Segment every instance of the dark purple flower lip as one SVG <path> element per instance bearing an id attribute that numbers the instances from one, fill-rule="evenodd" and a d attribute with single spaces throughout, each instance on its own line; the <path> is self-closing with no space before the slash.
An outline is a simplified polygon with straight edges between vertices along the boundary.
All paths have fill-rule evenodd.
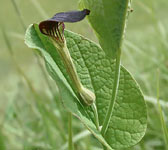
<path id="1" fill-rule="evenodd" d="M 53 16 L 50 20 L 56 21 L 59 22 L 69 22 L 71 23 L 80 21 L 84 19 L 86 15 L 89 15 L 90 14 L 90 10 L 86 9 L 85 9 L 81 11 L 76 11 L 64 12 L 58 13 Z"/>
<path id="2" fill-rule="evenodd" d="M 56 40 L 60 40 L 64 42 L 63 34 L 65 26 L 64 27 L 64 22 L 68 22 L 71 23 L 80 21 L 84 19 L 86 15 L 89 15 L 90 14 L 90 10 L 86 9 L 85 9 L 81 11 L 75 11 L 63 12 L 55 14 L 53 17 L 47 20 L 40 22 L 39 26 L 41 33 L 42 33 L 51 37 L 55 38 Z"/>
<path id="3" fill-rule="evenodd" d="M 42 33 L 53 38 L 55 38 L 55 40 L 62 40 L 60 41 L 64 42 L 63 33 L 64 35 L 64 30 L 65 26 L 63 22 L 58 22 L 51 20 L 47 20 L 45 21 L 44 21 L 39 24 L 39 28 L 41 32 Z M 60 28 L 62 28 L 62 31 L 60 31 Z"/>

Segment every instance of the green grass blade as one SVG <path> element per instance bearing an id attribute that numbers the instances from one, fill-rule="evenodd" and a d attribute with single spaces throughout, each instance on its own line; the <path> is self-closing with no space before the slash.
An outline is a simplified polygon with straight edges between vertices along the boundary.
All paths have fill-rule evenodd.
<path id="1" fill-rule="evenodd" d="M 14 54 L 12 50 L 12 48 L 9 40 L 5 30 L 2 26 L 1 28 L 2 34 L 6 44 L 7 48 L 8 51 L 11 56 L 15 55 Z"/>
<path id="2" fill-rule="evenodd" d="M 48 18 L 48 15 L 47 14 L 43 9 L 38 1 L 39 0 L 31 0 L 31 2 L 34 6 L 36 9 L 36 11 L 37 9 L 39 13 L 40 13 L 43 18 L 44 19 Z"/>
<path id="3" fill-rule="evenodd" d="M 24 22 L 23 16 L 22 16 L 18 7 L 15 0 L 11 0 L 12 3 L 14 7 L 19 19 L 22 26 L 24 30 L 26 30 L 26 26 Z"/>
<path id="4" fill-rule="evenodd" d="M 33 51 L 34 54 L 37 60 L 37 63 L 39 67 L 46 82 L 50 91 L 53 95 L 54 98 L 54 91 L 50 83 L 47 75 L 42 63 L 41 62 L 39 57 L 38 54 L 37 55 L 35 51 Z M 18 6 L 17 5 L 16 1 L 15 0 L 11 0 L 12 3 L 15 9 L 16 13 L 17 14 L 21 24 L 24 30 L 26 30 L 26 24 L 24 22 L 23 16 L 22 16 Z M 37 5 L 35 2 L 33 3 Z"/>
<path id="5" fill-rule="evenodd" d="M 84 130 L 86 131 L 83 131 L 73 137 L 73 143 L 76 143 L 81 140 L 87 137 L 88 136 L 92 135 L 91 134 L 88 130 Z M 62 150 L 66 150 L 68 147 L 68 143 L 66 143 L 59 149 Z"/>
<path id="6" fill-rule="evenodd" d="M 1 132 L 1 128 L 0 131 L 0 150 L 6 150 L 6 148 L 4 136 Z"/>
<path id="7" fill-rule="evenodd" d="M 160 120 L 161 123 L 164 136 L 165 144 L 166 149 L 168 149 L 168 128 L 167 128 L 163 113 L 162 107 L 161 107 L 159 99 L 160 95 L 160 91 L 159 78 L 159 69 L 157 72 L 157 103 L 159 112 Z"/>
<path id="8" fill-rule="evenodd" d="M 68 141 L 68 150 L 74 150 L 74 147 L 72 137 L 72 114 L 70 111 L 68 114 L 68 132 L 69 136 Z"/>

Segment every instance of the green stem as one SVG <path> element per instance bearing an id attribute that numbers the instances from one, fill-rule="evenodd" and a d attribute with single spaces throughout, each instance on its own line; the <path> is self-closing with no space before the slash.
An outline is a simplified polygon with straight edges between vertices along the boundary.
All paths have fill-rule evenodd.
<path id="1" fill-rule="evenodd" d="M 94 113 L 95 123 L 97 130 L 100 131 L 99 124 L 99 120 L 98 115 L 97 108 L 94 102 L 91 106 Z"/>
<path id="2" fill-rule="evenodd" d="M 103 150 L 108 150 L 107 147 L 106 148 L 103 144 Z"/>
<path id="3" fill-rule="evenodd" d="M 157 71 L 157 102 L 159 111 L 161 126 L 162 126 L 162 130 L 164 137 L 165 144 L 165 148 L 168 149 L 168 128 L 167 128 L 163 113 L 162 108 L 159 101 L 160 93 L 160 89 L 159 76 L 160 74 L 158 73 L 160 73 L 158 69 Z"/>
<path id="4" fill-rule="evenodd" d="M 118 89 L 119 83 L 120 73 L 120 69 L 121 53 L 121 49 L 120 47 L 117 53 L 116 59 L 115 74 L 113 88 L 112 95 L 112 99 L 111 99 L 109 107 L 107 112 L 105 118 L 101 132 L 102 135 L 104 136 L 106 132 L 109 125 L 110 120 L 112 115 L 115 103 Z"/>
<path id="5" fill-rule="evenodd" d="M 68 144 L 68 150 L 74 150 L 72 136 L 72 114 L 70 111 L 68 114 L 68 131 L 69 135 Z"/>
<path id="6" fill-rule="evenodd" d="M 73 137 L 73 143 L 76 143 L 85 138 L 86 138 L 91 135 L 91 132 L 87 130 L 86 130 L 84 131 L 83 131 L 79 133 Z M 67 150 L 68 146 L 68 142 L 67 142 L 58 149 L 60 150 Z"/>

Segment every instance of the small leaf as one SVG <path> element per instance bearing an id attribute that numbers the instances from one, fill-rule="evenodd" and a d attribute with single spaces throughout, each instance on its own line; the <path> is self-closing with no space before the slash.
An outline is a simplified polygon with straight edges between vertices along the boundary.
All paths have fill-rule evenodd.
<path id="1" fill-rule="evenodd" d="M 85 106 L 81 104 L 75 91 L 73 85 L 59 56 L 56 49 L 52 44 L 48 37 L 41 34 L 39 30 L 38 25 L 35 24 L 34 26 L 31 25 L 27 30 L 26 34 L 25 39 L 26 44 L 31 48 L 39 50 L 42 54 L 45 60 L 48 71 L 58 85 L 64 106 L 82 121 L 82 122 L 101 143 L 105 145 L 110 149 L 119 149 L 129 147 L 134 145 L 139 142 L 144 135 L 146 130 L 147 122 L 146 111 L 146 107 L 144 99 L 139 87 L 128 71 L 123 67 L 121 67 L 121 72 L 119 89 L 113 113 L 108 130 L 104 139 L 96 128 L 93 122 L 93 113 L 90 108 Z M 69 31 L 65 31 L 65 35 L 67 43 L 68 48 L 72 57 L 79 77 L 83 85 L 94 92 L 96 96 L 96 104 L 98 109 L 99 121 L 102 126 L 108 106 L 111 99 L 114 75 L 115 61 L 107 58 L 103 50 L 94 43 L 88 40 L 81 36 L 76 34 Z"/>
<path id="2" fill-rule="evenodd" d="M 80 3 L 80 8 L 86 8 L 90 10 L 91 12 L 88 18 L 89 21 L 95 31 L 98 38 L 101 46 L 107 55 L 108 56 L 112 57 L 110 58 L 115 58 L 116 54 L 116 52 L 121 46 L 125 25 L 127 12 L 128 4 L 129 0 L 81 0 Z"/>

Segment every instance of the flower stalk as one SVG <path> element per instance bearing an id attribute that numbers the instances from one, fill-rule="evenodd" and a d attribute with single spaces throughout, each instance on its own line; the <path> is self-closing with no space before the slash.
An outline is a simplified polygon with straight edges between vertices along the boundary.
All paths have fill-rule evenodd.
<path id="1" fill-rule="evenodd" d="M 68 142 L 68 150 L 74 150 L 73 137 L 72 133 L 73 135 L 72 130 L 72 116 L 71 112 L 68 112 L 68 137 L 69 135 Z"/>

